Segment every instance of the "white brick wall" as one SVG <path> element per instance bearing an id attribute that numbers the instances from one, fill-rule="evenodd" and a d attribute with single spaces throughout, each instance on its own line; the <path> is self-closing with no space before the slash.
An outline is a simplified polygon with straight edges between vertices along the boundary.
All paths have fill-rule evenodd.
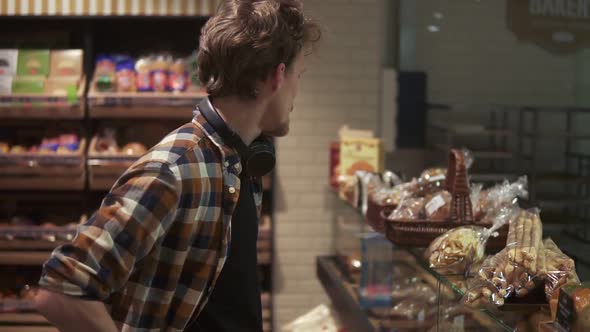
<path id="1" fill-rule="evenodd" d="M 323 40 L 317 52 L 307 59 L 308 70 L 301 82 L 299 95 L 292 115 L 291 132 L 289 136 L 278 140 L 277 148 L 278 160 L 277 171 L 275 229 L 276 256 L 274 278 L 275 286 L 274 308 L 276 327 L 281 326 L 319 304 L 330 303 L 316 277 L 315 256 L 330 254 L 332 246 L 331 229 L 332 214 L 329 207 L 328 176 L 329 142 L 337 138 L 337 130 L 345 123 L 355 127 L 375 130 L 377 126 L 380 76 L 379 70 L 382 51 L 380 17 L 383 0 L 306 0 L 305 4 L 307 12 L 321 23 L 324 29 Z"/>

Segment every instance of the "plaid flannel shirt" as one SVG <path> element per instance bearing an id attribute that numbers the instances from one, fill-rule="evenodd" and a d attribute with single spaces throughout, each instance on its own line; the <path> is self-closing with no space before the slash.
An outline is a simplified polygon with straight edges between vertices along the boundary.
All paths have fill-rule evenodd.
<path id="1" fill-rule="evenodd" d="M 39 285 L 44 288 L 69 295 L 104 302 L 114 321 L 122 331 L 181 331 L 193 316 L 202 310 L 226 260 L 230 238 L 231 218 L 239 198 L 241 163 L 236 151 L 223 143 L 222 139 L 196 110 L 193 121 L 172 132 L 135 163 L 119 178 L 105 198 L 97 212 L 85 223 L 79 226 L 77 235 L 73 241 L 54 250 L 49 260 L 45 263 Z M 262 192 L 260 179 L 253 179 L 254 198 L 260 215 Z"/>

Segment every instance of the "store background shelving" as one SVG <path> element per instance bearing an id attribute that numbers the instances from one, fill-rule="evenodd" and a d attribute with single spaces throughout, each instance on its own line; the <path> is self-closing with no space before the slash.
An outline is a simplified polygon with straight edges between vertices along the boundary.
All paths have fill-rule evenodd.
<path id="1" fill-rule="evenodd" d="M 579 123 L 590 114 L 590 109 L 578 107 L 553 107 L 498 105 L 431 105 L 429 110 L 428 133 L 428 141 L 431 165 L 440 164 L 445 160 L 444 152 L 456 147 L 466 147 L 473 151 L 475 161 L 471 175 L 473 181 L 492 183 L 506 179 L 513 180 L 520 174 L 527 174 L 529 182 L 529 199 L 531 203 L 541 208 L 544 223 L 567 225 L 572 233 L 580 234 L 585 241 L 590 241 L 590 229 L 588 222 L 590 218 L 590 156 L 587 152 L 590 145 L 590 132 Z"/>
<path id="2" fill-rule="evenodd" d="M 168 133 L 191 119 L 194 106 L 206 95 L 202 89 L 192 88 L 182 94 L 164 93 L 107 93 L 95 91 L 91 82 L 96 54 L 121 52 L 137 56 L 143 52 L 170 51 L 175 54 L 187 55 L 196 49 L 200 28 L 206 20 L 207 16 L 169 17 L 38 17 L 25 16 L 2 18 L 0 25 L 0 48 L 78 48 L 84 50 L 84 71 L 88 76 L 82 85 L 75 100 L 44 95 L 0 95 L 0 132 L 17 137 L 36 132 L 41 138 L 44 132 L 75 131 L 85 143 L 82 154 L 74 158 L 54 158 L 52 167 L 43 167 L 43 160 L 35 156 L 25 158 L 10 168 L 21 177 L 4 176 L 9 168 L 5 164 L 0 177 L 0 223 L 8 223 L 13 216 L 33 216 L 40 220 L 49 221 L 59 226 L 77 220 L 83 215 L 90 216 L 117 178 L 136 159 L 132 157 L 111 158 L 92 155 L 90 147 L 93 138 L 102 128 L 115 127 L 130 138 L 136 138 L 148 148 Z M 273 203 L 274 174 L 264 178 L 263 213 L 260 224 L 258 249 L 259 273 L 262 292 L 264 331 L 273 331 L 272 297 L 274 252 Z M 29 240 L 0 240 L 0 271 L 25 268 L 28 281 L 5 279 L 3 286 L 16 291 L 25 284 L 34 285 L 39 276 L 41 264 L 48 258 L 52 250 L 64 241 Z M 29 310 L 0 314 L 0 331 L 56 331 L 40 316 Z M 46 32 L 41 39 L 35 35 L 42 27 Z M 137 37 L 146 35 L 150 38 Z"/>

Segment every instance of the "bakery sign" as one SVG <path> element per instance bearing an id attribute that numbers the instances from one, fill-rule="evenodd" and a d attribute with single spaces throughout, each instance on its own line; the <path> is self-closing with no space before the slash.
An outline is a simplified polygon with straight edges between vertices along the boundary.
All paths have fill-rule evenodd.
<path id="1" fill-rule="evenodd" d="M 590 46 L 590 0 L 506 0 L 507 10 L 507 20 L 508 28 L 515 33 L 519 40 L 530 41 L 554 53 L 567 53 Z"/>

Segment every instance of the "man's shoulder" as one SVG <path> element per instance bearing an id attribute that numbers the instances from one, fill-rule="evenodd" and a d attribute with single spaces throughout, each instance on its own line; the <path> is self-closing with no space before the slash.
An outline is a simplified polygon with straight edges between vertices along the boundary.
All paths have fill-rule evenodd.
<path id="1" fill-rule="evenodd" d="M 202 128 L 194 123 L 190 122 L 178 128 L 167 135 L 136 162 L 136 165 L 144 165 L 154 163 L 161 164 L 165 164 L 170 167 L 206 161 L 211 161 L 203 156 L 216 155 L 214 144 L 210 142 Z"/>

